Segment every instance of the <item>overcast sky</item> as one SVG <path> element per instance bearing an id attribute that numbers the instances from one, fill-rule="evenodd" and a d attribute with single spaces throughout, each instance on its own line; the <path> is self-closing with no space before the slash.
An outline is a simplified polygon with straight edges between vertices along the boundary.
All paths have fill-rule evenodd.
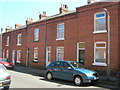
<path id="1" fill-rule="evenodd" d="M 43 12 L 44 11 L 46 11 L 47 15 L 50 16 L 56 14 L 60 13 L 59 12 L 59 9 L 61 5 L 61 4 L 65 4 L 68 5 L 69 10 L 75 10 L 76 7 L 79 7 L 87 4 L 87 0 L 0 0 L 0 28 L 3 27 L 5 29 L 6 26 L 12 26 L 14 29 L 14 25 L 16 24 L 20 24 L 25 25 L 25 22 L 26 18 L 33 18 L 35 21 L 39 19 L 39 14 Z"/>

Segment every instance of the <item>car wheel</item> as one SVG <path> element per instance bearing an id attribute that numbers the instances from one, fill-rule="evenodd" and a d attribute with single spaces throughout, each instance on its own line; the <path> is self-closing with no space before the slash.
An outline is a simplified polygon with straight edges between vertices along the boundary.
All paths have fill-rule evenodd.
<path id="1" fill-rule="evenodd" d="M 80 76 L 76 76 L 74 79 L 74 84 L 78 86 L 82 85 L 83 83 L 82 78 Z"/>
<path id="2" fill-rule="evenodd" d="M 48 80 L 52 80 L 53 78 L 52 73 L 48 72 L 46 75 L 46 77 Z"/>
<path id="3" fill-rule="evenodd" d="M 3 87 L 5 88 L 1 90 L 9 90 L 9 86 L 5 87 Z"/>

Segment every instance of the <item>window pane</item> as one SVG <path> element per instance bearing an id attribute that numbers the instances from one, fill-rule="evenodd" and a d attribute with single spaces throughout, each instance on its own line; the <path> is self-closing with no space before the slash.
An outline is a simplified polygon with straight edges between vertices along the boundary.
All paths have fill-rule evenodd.
<path id="1" fill-rule="evenodd" d="M 57 32 L 57 39 L 62 38 L 64 38 L 64 24 L 59 24 L 57 28 L 58 29 Z"/>
<path id="2" fill-rule="evenodd" d="M 34 59 L 38 59 L 38 47 L 35 47 L 34 50 Z"/>
<path id="3" fill-rule="evenodd" d="M 39 29 L 35 29 L 34 32 L 34 41 L 38 41 L 39 39 Z"/>
<path id="4" fill-rule="evenodd" d="M 62 61 L 64 58 L 64 48 L 63 47 L 59 47 L 58 49 L 57 47 L 57 60 L 58 60 Z"/>
<path id="5" fill-rule="evenodd" d="M 102 17 L 106 16 L 105 15 L 105 13 L 100 13 L 102 14 L 97 14 L 96 16 L 97 18 Z"/>
<path id="6" fill-rule="evenodd" d="M 95 55 L 95 59 L 97 63 L 106 63 L 106 49 L 96 49 Z"/>
<path id="7" fill-rule="evenodd" d="M 95 21 L 96 25 L 96 31 L 102 30 L 106 30 L 106 19 L 104 18 L 100 19 L 96 19 L 96 23 Z"/>
<path id="8" fill-rule="evenodd" d="M 21 51 L 19 49 L 17 52 L 17 63 L 21 63 Z"/>

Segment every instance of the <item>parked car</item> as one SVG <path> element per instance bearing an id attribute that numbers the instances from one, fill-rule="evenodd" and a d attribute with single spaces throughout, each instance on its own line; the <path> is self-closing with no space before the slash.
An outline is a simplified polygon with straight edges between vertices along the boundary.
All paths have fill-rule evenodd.
<path id="1" fill-rule="evenodd" d="M 95 71 L 90 70 L 86 69 L 85 69 L 83 65 L 77 62 L 73 61 L 52 61 L 47 67 L 46 78 L 49 80 L 53 80 L 51 79 L 56 78 L 66 80 L 73 81 L 75 85 L 82 85 L 84 83 L 92 83 L 94 81 L 98 81 L 99 77 L 98 73 Z"/>
<path id="2" fill-rule="evenodd" d="M 7 70 L 3 64 L 0 64 L 0 90 L 3 89 L 7 90 L 7 88 L 8 90 L 11 82 L 11 78 L 10 75 Z"/>
<path id="3" fill-rule="evenodd" d="M 14 64 L 7 59 L 5 58 L 0 58 L 0 63 L 2 64 L 7 68 L 15 69 L 14 68 Z"/>
<path id="4" fill-rule="evenodd" d="M 119 87 L 120 85 L 120 70 L 118 73 L 117 71 L 117 77 Z"/>

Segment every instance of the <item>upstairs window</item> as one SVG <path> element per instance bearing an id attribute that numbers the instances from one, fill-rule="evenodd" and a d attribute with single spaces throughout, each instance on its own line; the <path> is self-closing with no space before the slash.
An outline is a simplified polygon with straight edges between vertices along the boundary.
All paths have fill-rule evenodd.
<path id="1" fill-rule="evenodd" d="M 57 27 L 57 40 L 64 40 L 64 32 L 65 26 L 64 28 L 64 23 L 60 24 L 58 24 Z"/>
<path id="2" fill-rule="evenodd" d="M 39 29 L 35 29 L 34 32 L 34 41 L 38 41 L 39 39 Z"/>
<path id="3" fill-rule="evenodd" d="M 18 34 L 17 39 L 17 45 L 21 45 L 21 39 L 22 35 L 20 34 Z"/>
<path id="4" fill-rule="evenodd" d="M 9 46 L 9 37 L 8 35 L 6 42 L 7 40 L 6 45 L 7 46 Z"/>
<path id="5" fill-rule="evenodd" d="M 103 13 L 98 13 L 94 14 L 94 33 L 107 32 L 106 29 L 106 16 L 105 12 L 101 12 Z"/>

